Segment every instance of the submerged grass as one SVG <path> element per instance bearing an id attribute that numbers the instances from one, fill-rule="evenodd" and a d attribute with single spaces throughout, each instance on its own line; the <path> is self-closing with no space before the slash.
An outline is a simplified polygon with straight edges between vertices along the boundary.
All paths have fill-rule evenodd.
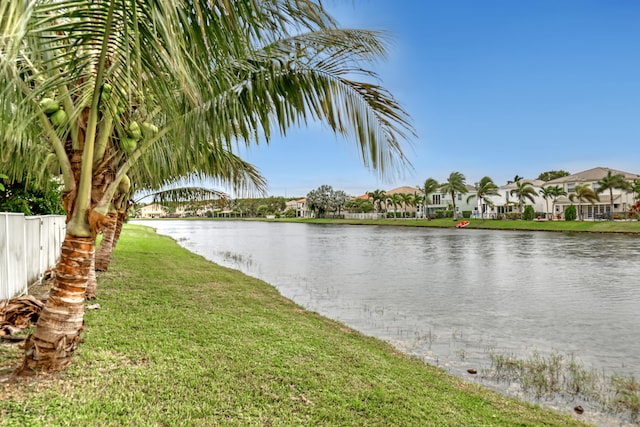
<path id="1" fill-rule="evenodd" d="M 515 381 L 520 384 L 524 392 L 533 396 L 538 399 L 560 396 L 568 400 L 576 397 L 595 404 L 601 412 L 617 414 L 622 418 L 627 419 L 635 423 L 640 421 L 640 382 L 632 376 L 625 377 L 617 374 L 609 375 L 597 370 L 587 370 L 579 360 L 572 354 L 566 355 L 554 352 L 546 356 L 536 352 L 526 358 L 519 358 L 515 356 L 491 352 L 489 356 L 492 363 L 492 370 L 483 374 L 487 377 L 511 382 Z"/>
<path id="2" fill-rule="evenodd" d="M 166 426 L 295 426 L 299 425 L 350 426 L 572 426 L 586 425 L 570 416 L 506 397 L 460 379 L 399 352 L 382 341 L 364 336 L 344 325 L 305 310 L 285 298 L 266 283 L 212 263 L 179 247 L 172 239 L 157 235 L 149 228 L 129 225 L 125 228 L 109 272 L 99 276 L 99 310 L 88 311 L 85 317 L 88 329 L 69 369 L 60 375 L 39 377 L 0 385 L 0 426 L 107 426 L 111 425 Z M 18 348 L 1 346 L 0 366 L 16 365 L 21 352 Z"/>

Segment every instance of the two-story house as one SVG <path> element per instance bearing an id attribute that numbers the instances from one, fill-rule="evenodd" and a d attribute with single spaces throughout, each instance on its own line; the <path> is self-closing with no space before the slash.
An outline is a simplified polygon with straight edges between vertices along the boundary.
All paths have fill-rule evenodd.
<path id="1" fill-rule="evenodd" d="M 313 211 L 307 208 L 307 201 L 306 197 L 301 199 L 288 201 L 285 206 L 285 210 L 294 209 L 296 214 L 295 216 L 304 218 L 307 217 L 313 217 Z"/>
<path id="2" fill-rule="evenodd" d="M 150 204 L 142 207 L 138 209 L 140 219 L 141 218 L 158 218 L 166 216 L 166 211 L 165 207 L 159 204 Z"/>
<path id="3" fill-rule="evenodd" d="M 575 194 L 575 189 L 576 185 L 586 185 L 596 192 L 598 191 L 598 182 L 607 176 L 610 170 L 613 175 L 622 175 L 631 185 L 635 180 L 640 179 L 640 175 L 628 172 L 601 167 L 591 169 L 567 176 L 559 178 L 546 182 L 544 186 L 559 186 L 565 190 L 569 195 L 558 198 L 556 203 L 554 215 L 558 218 L 562 218 L 567 207 L 572 204 L 581 210 L 578 215 L 585 219 L 601 219 L 618 216 L 622 218 L 625 218 L 630 206 L 634 203 L 634 193 L 619 189 L 613 189 L 613 200 L 607 190 L 599 194 L 599 201 L 594 203 L 586 202 L 580 202 L 574 198 L 573 202 L 570 198 L 571 194 Z M 611 205 L 613 205 L 613 212 L 611 212 Z"/>
<path id="4" fill-rule="evenodd" d="M 489 196 L 485 202 L 485 218 L 501 218 L 506 214 L 510 212 L 519 212 L 523 206 L 519 206 L 518 196 L 516 191 L 518 187 L 517 182 L 511 182 L 498 188 L 499 195 L 495 196 Z M 524 206 L 529 205 L 533 206 L 535 212 L 544 213 L 546 210 L 545 205 L 545 201 L 540 195 L 540 190 L 545 185 L 544 181 L 535 179 L 523 179 L 519 181 L 521 186 L 525 182 L 530 184 L 534 191 L 533 198 L 533 202 L 527 198 L 524 201 Z"/>

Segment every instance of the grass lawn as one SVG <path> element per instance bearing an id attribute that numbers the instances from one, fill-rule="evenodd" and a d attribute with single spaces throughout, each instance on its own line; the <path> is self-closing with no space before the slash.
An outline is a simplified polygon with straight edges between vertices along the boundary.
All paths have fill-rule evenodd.
<path id="1" fill-rule="evenodd" d="M 574 418 L 506 397 L 450 375 L 444 371 L 404 355 L 382 341 L 365 336 L 343 325 L 305 310 L 280 295 L 272 286 L 236 271 L 220 267 L 179 247 L 172 239 L 155 234 L 150 228 L 126 225 L 109 272 L 99 275 L 98 302 L 102 308 L 88 311 L 85 317 L 88 328 L 70 369 L 55 376 L 43 376 L 0 385 L 0 425 L 23 426 L 124 426 L 491 426 L 584 426 Z M 21 351 L 13 345 L 0 344 L 0 368 L 17 365 Z"/>

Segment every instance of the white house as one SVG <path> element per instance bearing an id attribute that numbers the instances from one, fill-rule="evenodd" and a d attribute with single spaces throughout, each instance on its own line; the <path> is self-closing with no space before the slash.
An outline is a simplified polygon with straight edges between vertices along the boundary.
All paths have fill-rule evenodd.
<path id="1" fill-rule="evenodd" d="M 599 195 L 599 201 L 593 204 L 587 202 L 579 203 L 575 200 L 572 202 L 568 196 L 575 194 L 574 190 L 576 185 L 587 185 L 597 192 L 598 188 L 598 181 L 606 177 L 610 171 L 614 175 L 622 175 L 631 185 L 635 180 L 640 179 L 640 175 L 628 172 L 601 167 L 591 169 L 567 176 L 559 178 L 546 182 L 544 186 L 561 186 L 569 195 L 558 198 L 555 208 L 554 214 L 559 217 L 563 217 L 565 209 L 572 204 L 582 210 L 582 217 L 585 219 L 601 219 L 610 217 L 611 212 L 611 204 L 613 204 L 613 216 L 618 216 L 624 219 L 630 207 L 634 202 L 635 195 L 631 192 L 619 189 L 612 189 L 613 197 L 613 201 L 607 189 Z"/>
<path id="2" fill-rule="evenodd" d="M 516 182 L 511 182 L 498 188 L 499 196 L 490 196 L 486 198 L 491 202 L 486 204 L 485 218 L 500 218 L 509 212 L 519 212 L 518 201 L 517 196 L 512 193 L 517 187 Z M 540 195 L 540 190 L 545 185 L 544 181 L 535 179 L 531 180 L 524 179 L 518 182 L 529 182 L 535 191 L 534 201 L 532 204 L 529 199 L 525 199 L 525 205 L 529 205 L 533 206 L 535 212 L 543 213 L 546 212 L 546 205 L 545 201 Z"/>
<path id="3" fill-rule="evenodd" d="M 166 216 L 166 210 L 163 205 L 157 204 L 150 204 L 139 208 L 139 218 L 158 218 Z"/>
<path id="4" fill-rule="evenodd" d="M 285 210 L 293 209 L 296 213 L 295 217 L 303 217 L 301 218 L 313 217 L 313 212 L 307 208 L 307 201 L 306 197 L 301 199 L 288 201 L 286 204 Z"/>

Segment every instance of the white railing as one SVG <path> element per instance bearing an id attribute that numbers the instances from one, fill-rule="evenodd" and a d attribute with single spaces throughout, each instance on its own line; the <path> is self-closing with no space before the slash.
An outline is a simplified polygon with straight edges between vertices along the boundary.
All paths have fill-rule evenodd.
<path id="1" fill-rule="evenodd" d="M 345 212 L 344 214 L 344 218 L 347 219 L 382 219 L 386 218 L 386 214 L 382 213 L 374 213 L 376 212 L 368 213 L 355 213 Z"/>
<path id="2" fill-rule="evenodd" d="M 28 286 L 40 280 L 47 269 L 53 267 L 58 261 L 66 230 L 65 217 L 60 215 L 30 216 L 14 213 L 0 213 L 0 300 L 13 297 L 27 292 Z"/>

